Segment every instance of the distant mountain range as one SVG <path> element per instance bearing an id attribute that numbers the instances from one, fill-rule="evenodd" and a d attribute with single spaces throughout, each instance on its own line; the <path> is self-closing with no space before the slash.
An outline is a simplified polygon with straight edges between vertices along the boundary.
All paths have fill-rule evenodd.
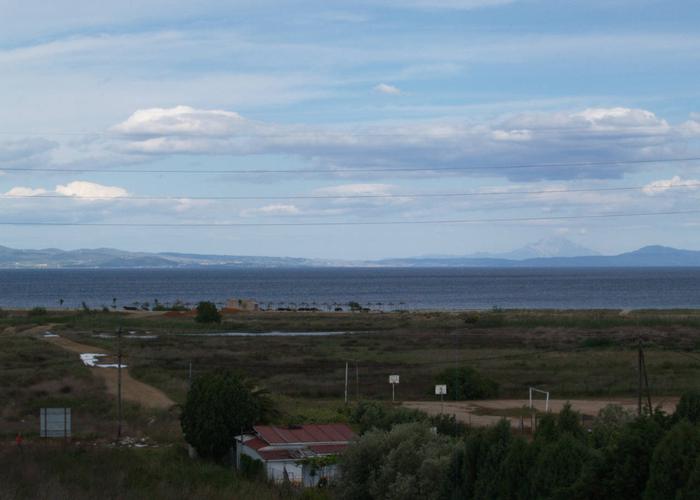
<path id="1" fill-rule="evenodd" d="M 566 238 L 562 237 L 552 237 L 542 239 L 534 243 L 528 244 L 522 247 L 508 252 L 498 253 L 494 253 L 480 252 L 461 256 L 439 255 L 426 256 L 422 258 L 455 258 L 478 259 L 494 259 L 521 260 L 537 258 L 556 257 L 592 256 L 600 254 L 595 251 L 577 244 Z"/>
<path id="2" fill-rule="evenodd" d="M 166 252 L 162 253 L 130 252 L 106 248 L 65 251 L 57 249 L 21 250 L 0 246 L 0 269 L 83 268 L 87 269 L 96 268 L 130 269 L 143 268 L 253 268 L 314 267 L 492 267 L 501 268 L 536 267 L 700 267 L 700 251 L 682 250 L 661 246 L 647 246 L 635 251 L 614 255 L 599 255 L 562 238 L 540 241 L 511 252 L 496 254 L 479 253 L 460 256 L 441 255 L 361 261 L 328 260 L 281 257 L 208 255 Z"/>

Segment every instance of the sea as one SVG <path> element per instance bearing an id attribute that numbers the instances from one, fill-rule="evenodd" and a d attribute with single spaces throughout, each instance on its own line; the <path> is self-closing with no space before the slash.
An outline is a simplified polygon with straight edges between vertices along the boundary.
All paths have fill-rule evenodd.
<path id="1" fill-rule="evenodd" d="M 105 269 L 60 269 L 0 270 L 0 308 L 63 307 L 79 307 L 84 303 L 91 308 L 148 304 L 182 302 L 190 305 L 206 299 L 222 305 L 228 298 L 249 298 L 258 301 L 265 309 L 313 307 L 323 310 L 335 309 L 353 301 L 374 310 L 452 310 L 501 308 L 562 309 L 583 309 L 700 308 L 700 268 L 637 268 L 513 269 L 469 268 L 249 268 L 243 269 L 143 269 L 127 270 Z"/>

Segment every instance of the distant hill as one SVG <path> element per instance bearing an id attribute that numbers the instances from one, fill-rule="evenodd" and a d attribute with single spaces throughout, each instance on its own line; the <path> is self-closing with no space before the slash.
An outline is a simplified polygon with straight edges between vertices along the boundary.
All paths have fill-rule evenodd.
<path id="1" fill-rule="evenodd" d="M 368 261 L 343 261 L 284 257 L 207 255 L 168 252 L 160 253 L 130 252 L 106 248 L 73 250 L 67 251 L 57 249 L 21 250 L 0 246 L 0 269 L 50 268 L 83 269 L 98 268 L 131 269 L 144 268 L 278 268 L 313 267 L 492 267 L 499 268 L 534 267 L 700 267 L 700 251 L 682 250 L 661 246 L 647 246 L 635 251 L 612 256 L 596 255 L 567 255 L 586 250 L 573 244 L 544 240 L 505 254 L 476 254 L 464 256 L 433 256 L 387 259 Z M 538 256 L 518 258 L 512 256 L 532 255 L 533 251 Z"/>
<path id="2" fill-rule="evenodd" d="M 520 260 L 499 258 L 449 257 L 444 257 L 396 259 L 386 259 L 377 262 L 385 266 L 412 267 L 565 267 L 700 267 L 700 251 L 682 250 L 661 246 L 647 246 L 635 251 L 612 256 L 595 255 L 566 257 L 547 257 L 529 258 Z"/>

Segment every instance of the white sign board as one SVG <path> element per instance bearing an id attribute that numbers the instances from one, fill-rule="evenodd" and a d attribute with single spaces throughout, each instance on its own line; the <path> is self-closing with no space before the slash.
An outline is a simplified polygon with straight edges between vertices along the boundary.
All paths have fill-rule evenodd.
<path id="1" fill-rule="evenodd" d="M 446 395 L 447 393 L 447 386 L 445 385 L 435 385 L 435 395 Z"/>
<path id="2" fill-rule="evenodd" d="M 392 384 L 399 384 L 399 375 L 390 375 L 389 378 L 389 383 Z"/>
<path id="3" fill-rule="evenodd" d="M 54 437 L 67 438 L 71 436 L 71 408 L 41 408 L 40 413 L 40 437 Z"/>

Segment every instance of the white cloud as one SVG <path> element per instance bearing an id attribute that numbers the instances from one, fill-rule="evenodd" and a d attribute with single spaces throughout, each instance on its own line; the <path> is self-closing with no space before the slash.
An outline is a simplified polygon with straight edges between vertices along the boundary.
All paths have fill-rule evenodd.
<path id="1" fill-rule="evenodd" d="M 683 180 L 680 176 L 675 176 L 670 179 L 660 180 L 654 181 L 644 186 L 643 192 L 648 195 L 652 195 L 662 193 L 674 188 L 686 188 L 690 190 L 695 190 L 700 189 L 700 180 L 689 179 Z"/>
<path id="2" fill-rule="evenodd" d="M 236 132 L 240 125 L 244 124 L 244 120 L 238 113 L 219 110 L 198 110 L 188 106 L 179 105 L 173 108 L 154 108 L 139 110 L 134 113 L 125 121 L 113 127 L 113 131 L 121 134 L 150 136 L 155 135 L 192 135 L 213 136 L 230 134 Z"/>
<path id="3" fill-rule="evenodd" d="M 382 94 L 393 95 L 401 95 L 402 91 L 398 87 L 388 84 L 384 83 L 380 83 L 374 87 L 374 91 Z"/>
<path id="4" fill-rule="evenodd" d="M 124 188 L 103 185 L 85 181 L 74 181 L 64 185 L 57 185 L 55 191 L 59 194 L 70 197 L 81 198 L 115 198 L 127 196 L 128 192 Z"/>
<path id="5" fill-rule="evenodd" d="M 321 188 L 315 190 L 314 193 L 319 195 L 330 196 L 374 196 L 389 195 L 395 187 L 389 184 L 346 184 L 344 185 L 340 185 Z"/>
<path id="6" fill-rule="evenodd" d="M 687 137 L 700 137 L 700 116 L 693 116 L 698 114 L 694 113 L 690 115 L 692 119 L 687 121 L 680 125 L 680 129 L 682 134 Z"/>
<path id="7" fill-rule="evenodd" d="M 126 152 L 157 155 L 180 154 L 218 154 L 237 155 L 270 154 L 299 156 L 329 169 L 422 168 L 484 167 L 476 175 L 492 174 L 520 180 L 620 177 L 626 169 L 624 165 L 558 167 L 554 165 L 535 169 L 505 168 L 509 165 L 624 161 L 670 157 L 686 149 L 682 131 L 648 110 L 617 107 L 587 109 L 569 112 L 525 112 L 502 119 L 477 123 L 462 121 L 418 121 L 387 125 L 366 125 L 349 130 L 344 127 L 297 125 L 251 121 L 235 112 L 219 110 L 200 110 L 185 105 L 169 109 L 157 108 L 140 110 L 114 128 L 119 134 L 116 147 Z"/>
<path id="8" fill-rule="evenodd" d="M 21 187 L 17 186 L 19 187 L 14 187 L 5 193 L 6 196 L 17 196 L 19 197 L 36 196 L 48 193 L 45 189 L 41 188 L 35 188 Z"/>
<path id="9" fill-rule="evenodd" d="M 290 204 L 271 204 L 262 207 L 243 210 L 241 213 L 242 216 L 249 216 L 262 215 L 266 216 L 283 215 L 296 215 L 302 212 L 300 210 L 297 206 Z"/>

